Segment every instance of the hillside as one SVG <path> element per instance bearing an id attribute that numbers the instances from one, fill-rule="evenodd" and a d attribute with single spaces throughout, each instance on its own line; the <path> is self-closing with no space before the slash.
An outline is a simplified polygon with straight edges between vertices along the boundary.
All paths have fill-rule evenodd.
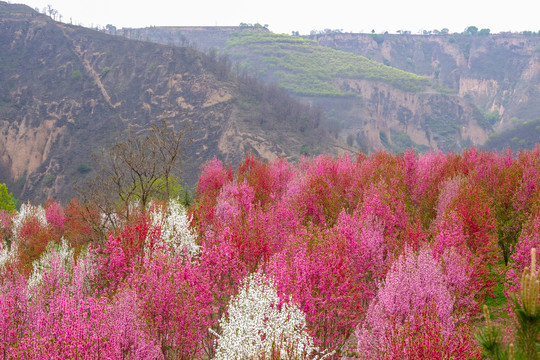
<path id="1" fill-rule="evenodd" d="M 59 23 L 22 5 L 10 5 L 0 1 L 0 134 L 0 183 L 5 182 L 18 198 L 40 202 L 49 197 L 65 200 L 73 196 L 73 182 L 92 175 L 90 154 L 101 147 L 110 145 L 116 139 L 122 138 L 130 131 L 136 132 L 166 118 L 175 128 L 186 126 L 194 129 L 189 133 L 193 141 L 188 147 L 183 176 L 191 187 L 196 183 L 201 163 L 216 156 L 235 165 L 248 150 L 269 160 L 280 156 L 294 161 L 306 147 L 320 152 L 339 153 L 348 151 L 318 128 L 322 117 L 318 111 L 293 100 L 281 91 L 264 85 L 246 76 L 236 76 L 227 65 L 192 48 L 167 46 L 108 35 L 83 28 Z"/>
<path id="2" fill-rule="evenodd" d="M 427 77 L 433 82 L 454 90 L 460 96 L 480 107 L 484 112 L 498 115 L 498 125 L 506 126 L 525 121 L 537 120 L 540 116 L 540 41 L 540 36 L 521 34 L 496 34 L 488 35 L 463 33 L 463 34 L 416 35 L 370 34 L 321 34 L 309 37 L 323 46 L 364 56 L 382 63 Z"/>
<path id="3" fill-rule="evenodd" d="M 160 27 L 139 31 L 152 41 L 163 41 L 166 37 L 170 43 L 175 36 L 185 39 L 196 39 L 197 47 L 208 48 L 210 43 L 217 47 L 219 53 L 228 55 L 233 63 L 239 63 L 244 70 L 266 81 L 278 84 L 306 103 L 319 105 L 326 113 L 328 129 L 336 136 L 361 150 L 368 152 L 384 148 L 394 151 L 401 151 L 413 146 L 421 150 L 425 149 L 460 150 L 466 146 L 482 144 L 493 130 L 480 111 L 468 101 L 433 82 L 427 77 L 401 70 L 350 52 L 333 49 L 319 44 L 315 41 L 296 36 L 274 34 L 263 28 L 251 28 L 241 27 L 235 32 L 228 28 L 220 32 L 219 28 L 206 30 L 209 43 L 204 42 L 203 29 Z M 221 34 L 218 43 L 212 40 L 217 33 Z"/>
<path id="4" fill-rule="evenodd" d="M 242 61 L 248 72 L 259 74 L 268 81 L 277 80 L 281 86 L 297 95 L 318 96 L 356 96 L 355 92 L 351 90 L 345 90 L 335 81 L 339 78 L 382 82 L 403 91 L 410 92 L 424 91 L 430 85 L 427 78 L 393 68 L 357 55 L 319 46 L 316 42 L 299 37 L 273 33 L 259 30 L 245 30 L 233 33 L 227 42 L 224 50 L 231 55 L 233 61 Z"/>
<path id="5" fill-rule="evenodd" d="M 521 124 L 517 124 L 508 129 L 491 135 L 482 147 L 482 150 L 491 151 L 499 151 L 509 149 L 515 152 L 524 149 L 534 149 L 540 140 L 540 120 L 533 121 L 526 121 Z"/>

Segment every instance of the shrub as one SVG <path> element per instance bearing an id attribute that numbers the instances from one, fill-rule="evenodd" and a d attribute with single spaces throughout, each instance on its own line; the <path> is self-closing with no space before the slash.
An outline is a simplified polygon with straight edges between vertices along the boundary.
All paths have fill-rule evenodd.
<path id="1" fill-rule="evenodd" d="M 91 171 L 93 169 L 87 164 L 86 164 L 82 163 L 84 164 L 79 164 L 77 168 L 77 171 L 82 174 L 85 174 Z"/>
<path id="2" fill-rule="evenodd" d="M 389 346 L 387 351 L 382 358 L 386 360 L 417 359 L 417 360 L 430 359 L 481 359 L 481 353 L 470 334 L 471 330 L 467 324 L 458 324 L 455 330 L 449 334 L 444 331 L 437 313 L 435 304 L 431 304 L 423 308 L 419 313 L 409 317 L 405 320 L 403 324 L 392 318 L 390 330 L 385 333 L 385 339 Z"/>
<path id="3" fill-rule="evenodd" d="M 197 243 L 197 236 L 190 228 L 191 219 L 187 214 L 185 207 L 177 200 L 171 199 L 166 207 L 166 211 L 162 208 L 155 206 L 149 213 L 150 220 L 153 228 L 160 230 L 160 238 L 172 253 L 187 254 L 190 258 L 200 253 L 200 247 Z"/>
<path id="4" fill-rule="evenodd" d="M 511 258 L 511 263 L 506 275 L 505 294 L 510 301 L 511 294 L 519 292 L 521 289 L 521 279 L 523 272 L 526 268 L 531 267 L 532 258 L 531 257 L 531 251 L 533 248 L 540 249 L 540 214 L 537 213 L 532 215 L 525 225 L 517 244 L 514 253 Z"/>
<path id="5" fill-rule="evenodd" d="M 65 215 L 64 211 L 60 205 L 56 202 L 54 200 L 46 201 L 45 208 L 45 216 L 48 224 L 52 226 L 54 230 L 58 233 L 58 239 L 60 238 L 63 232 L 65 223 Z"/>
<path id="6" fill-rule="evenodd" d="M 75 70 L 73 71 L 72 72 L 71 77 L 73 81 L 77 81 L 81 79 L 83 76 L 82 72 L 79 70 Z"/>

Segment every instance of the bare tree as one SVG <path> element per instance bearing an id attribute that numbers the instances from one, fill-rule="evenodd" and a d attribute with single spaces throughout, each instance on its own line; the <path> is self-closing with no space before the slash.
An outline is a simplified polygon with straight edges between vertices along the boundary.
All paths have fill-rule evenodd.
<path id="1" fill-rule="evenodd" d="M 168 199 L 171 195 L 171 186 L 170 181 L 174 173 L 180 173 L 181 169 L 181 163 L 184 153 L 185 147 L 191 140 L 185 138 L 186 131 L 190 129 L 185 128 L 175 132 L 164 119 L 161 126 L 153 125 L 148 139 L 151 147 L 155 153 L 158 164 L 158 172 L 165 183 L 165 191 L 163 195 Z"/>
<path id="2" fill-rule="evenodd" d="M 52 6 L 51 4 L 48 4 L 46 8 L 47 11 L 50 17 L 52 18 L 53 14 L 55 10 Z"/>
<path id="3" fill-rule="evenodd" d="M 189 140 L 185 140 L 186 129 L 175 130 L 165 119 L 160 126 L 155 125 L 138 133 L 131 133 L 127 139 L 116 143 L 107 149 L 102 149 L 100 153 L 92 155 L 96 165 L 97 174 L 90 182 L 79 188 L 82 201 L 89 211 L 97 208 L 102 214 L 101 220 L 114 228 L 118 226 L 118 214 L 127 220 L 131 217 L 134 210 L 134 204 L 137 204 L 136 210 L 145 210 L 150 201 L 154 198 L 161 198 L 168 199 L 171 194 L 171 182 L 176 180 L 175 175 L 180 173 L 182 160 L 186 144 Z"/>

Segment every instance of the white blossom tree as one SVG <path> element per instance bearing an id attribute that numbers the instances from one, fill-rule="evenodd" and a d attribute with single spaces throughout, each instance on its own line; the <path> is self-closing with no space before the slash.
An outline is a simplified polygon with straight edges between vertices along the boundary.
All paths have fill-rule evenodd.
<path id="1" fill-rule="evenodd" d="M 168 248 L 174 252 L 187 253 L 190 258 L 200 253 L 200 246 L 196 243 L 197 238 L 195 233 L 189 227 L 191 220 L 187 214 L 186 208 L 177 200 L 171 199 L 168 204 L 167 211 L 160 211 L 159 208 L 154 208 L 150 213 L 152 227 L 161 227 L 161 240 L 166 244 Z"/>
<path id="2" fill-rule="evenodd" d="M 32 263 L 33 269 L 28 281 L 28 285 L 29 289 L 35 289 L 41 284 L 43 275 L 50 272 L 55 267 L 61 267 L 64 274 L 70 274 L 72 271 L 73 263 L 74 249 L 70 247 L 66 240 L 63 237 L 60 243 L 56 243 L 52 241 L 48 243 L 46 248 L 39 258 Z M 69 279 L 61 279 L 64 281 L 69 281 Z"/>
<path id="3" fill-rule="evenodd" d="M 255 359 L 270 358 L 273 352 L 279 354 L 281 359 L 303 359 L 311 356 L 318 349 L 314 346 L 312 337 L 307 332 L 305 315 L 292 301 L 281 303 L 273 280 L 260 272 L 248 276 L 245 280 L 238 295 L 232 298 L 229 304 L 228 313 L 220 321 L 222 335 L 214 334 L 218 336 L 215 359 L 225 360 L 242 359 Z"/>

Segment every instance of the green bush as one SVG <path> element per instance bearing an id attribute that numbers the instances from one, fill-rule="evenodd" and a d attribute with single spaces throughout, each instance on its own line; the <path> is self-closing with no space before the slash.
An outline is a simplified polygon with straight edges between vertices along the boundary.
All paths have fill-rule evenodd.
<path id="1" fill-rule="evenodd" d="M 105 67 L 102 69 L 101 76 L 102 78 L 106 76 L 110 70 L 110 68 L 109 67 Z"/>
<path id="2" fill-rule="evenodd" d="M 5 183 L 1 183 L 3 184 L 0 184 L 0 210 L 3 210 L 12 211 L 16 210 L 16 202 L 11 193 L 9 192 Z"/>
<path id="3" fill-rule="evenodd" d="M 51 187 L 54 183 L 56 179 L 56 175 L 52 174 L 47 174 L 44 179 L 44 185 L 47 187 Z"/>
<path id="4" fill-rule="evenodd" d="M 85 174 L 91 171 L 92 169 L 89 165 L 82 163 L 83 164 L 79 164 L 78 168 L 77 166 L 77 171 L 82 174 Z"/>
<path id="5" fill-rule="evenodd" d="M 72 73 L 72 80 L 76 81 L 81 79 L 83 76 L 83 75 L 80 70 L 74 70 Z"/>

